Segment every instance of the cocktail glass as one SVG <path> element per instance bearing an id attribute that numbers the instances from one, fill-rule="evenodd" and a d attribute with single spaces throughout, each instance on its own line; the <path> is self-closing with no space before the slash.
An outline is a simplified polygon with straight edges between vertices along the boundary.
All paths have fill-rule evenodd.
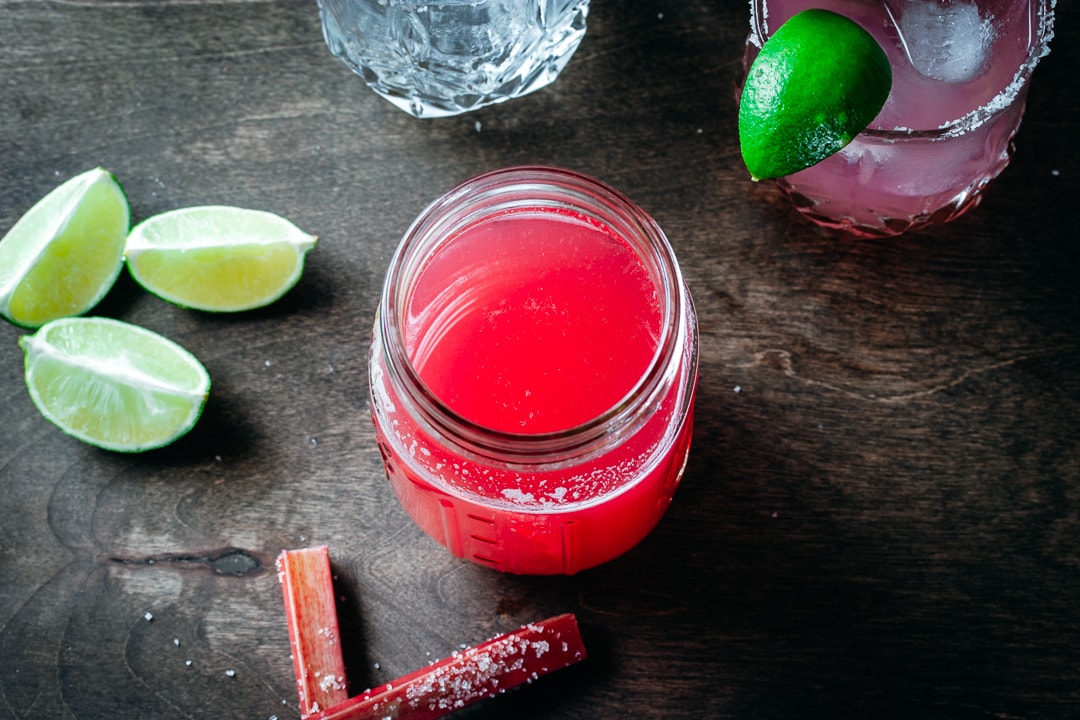
<path id="1" fill-rule="evenodd" d="M 877 118 L 843 150 L 812 167 L 777 180 L 777 184 L 802 214 L 820 225 L 865 237 L 892 236 L 917 228 L 954 219 L 979 204 L 983 189 L 1009 162 L 1013 138 L 1019 128 L 1032 74 L 1040 59 L 1048 53 L 1053 31 L 1054 0 L 752 0 L 749 34 L 743 61 L 747 71 L 764 43 L 789 17 L 812 6 L 835 11 L 860 24 L 876 38 L 889 58 L 893 74 L 893 90 Z"/>

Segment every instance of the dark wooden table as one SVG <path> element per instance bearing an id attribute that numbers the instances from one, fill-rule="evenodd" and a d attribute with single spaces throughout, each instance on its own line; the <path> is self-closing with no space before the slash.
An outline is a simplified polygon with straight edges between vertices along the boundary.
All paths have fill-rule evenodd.
<path id="1" fill-rule="evenodd" d="M 270 309 L 222 318 L 178 309 L 144 293 L 125 275 L 96 312 L 143 325 L 181 342 L 204 362 L 215 382 L 205 415 L 192 433 L 168 449 L 135 456 L 102 452 L 66 437 L 38 415 L 25 391 L 18 328 L 0 328 L 0 718 L 296 718 L 298 711 L 275 557 L 284 548 L 330 544 L 340 594 L 349 676 L 354 692 L 384 682 L 470 643 L 559 612 L 577 613 L 591 656 L 586 663 L 462 713 L 467 718 L 1080 718 L 1080 255 L 1076 227 L 1080 13 L 1072 0 L 1060 2 L 1054 51 L 1037 71 L 1016 157 L 979 209 L 953 224 L 884 243 L 829 238 L 797 217 L 770 185 L 749 183 L 739 160 L 732 88 L 747 24 L 745 2 L 594 2 L 587 37 L 559 82 L 529 97 L 459 118 L 418 122 L 371 93 L 323 45 L 314 0 L 0 0 L 0 233 L 60 180 L 100 164 L 116 173 L 130 196 L 134 221 L 187 204 L 232 204 L 276 211 L 322 238 L 298 287 Z M 455 559 L 421 533 L 398 506 L 383 476 L 368 413 L 365 355 L 381 280 L 401 234 L 423 206 L 454 184 L 484 170 L 520 163 L 556 164 L 591 174 L 623 190 L 658 220 L 676 248 L 701 317 L 701 379 L 692 460 L 673 505 L 653 535 L 616 562 L 569 577 L 510 577 Z"/>

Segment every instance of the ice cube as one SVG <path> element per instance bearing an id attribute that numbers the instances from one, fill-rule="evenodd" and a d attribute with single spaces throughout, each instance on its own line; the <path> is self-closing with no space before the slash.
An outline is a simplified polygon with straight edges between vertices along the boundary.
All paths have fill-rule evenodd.
<path id="1" fill-rule="evenodd" d="M 990 56 L 996 32 L 990 19 L 981 17 L 977 5 L 969 2 L 957 2 L 941 3 L 936 0 L 916 0 L 903 3 L 899 30 L 908 58 L 915 69 L 924 76 L 945 82 L 956 83 L 972 80 L 983 72 Z"/>

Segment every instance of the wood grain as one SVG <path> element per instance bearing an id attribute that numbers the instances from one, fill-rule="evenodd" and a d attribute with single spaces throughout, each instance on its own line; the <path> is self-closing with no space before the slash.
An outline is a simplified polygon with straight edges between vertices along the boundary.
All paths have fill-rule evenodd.
<path id="1" fill-rule="evenodd" d="M 275 211 L 321 237 L 299 286 L 269 309 L 217 317 L 167 306 L 123 278 L 96 312 L 143 325 L 181 343 L 204 362 L 215 384 L 204 416 L 193 432 L 166 450 L 132 457 L 96 451 L 62 435 L 39 416 L 24 390 L 18 328 L 0 330 L 0 718 L 297 718 L 299 711 L 274 559 L 283 548 L 329 544 L 342 600 L 339 615 L 352 694 L 396 678 L 469 642 L 564 612 L 576 613 L 590 660 L 464 712 L 467 718 L 1080 718 L 1080 293 L 1080 247 L 1075 242 L 1080 18 L 1075 3 L 1059 2 L 1053 53 L 1038 67 L 1013 162 L 974 212 L 952 224 L 884 243 L 831 238 L 800 220 L 770 185 L 750 183 L 739 161 L 733 88 L 747 21 L 744 2 L 593 2 L 587 37 L 558 83 L 531 96 L 460 118 L 418 122 L 377 97 L 324 48 L 313 0 L 113 0 L 108 2 L 0 0 L 0 232 L 60 180 L 99 164 L 115 172 L 130 196 L 134 221 L 174 207 L 219 202 Z M 452 185 L 484 170 L 520 163 L 560 164 L 617 186 L 657 219 L 676 249 L 701 318 L 701 380 L 690 465 L 668 515 L 642 545 L 612 563 L 569 578 L 503 576 L 452 558 L 410 523 L 384 480 L 368 412 L 365 357 L 382 277 L 401 234 L 424 206 Z"/>

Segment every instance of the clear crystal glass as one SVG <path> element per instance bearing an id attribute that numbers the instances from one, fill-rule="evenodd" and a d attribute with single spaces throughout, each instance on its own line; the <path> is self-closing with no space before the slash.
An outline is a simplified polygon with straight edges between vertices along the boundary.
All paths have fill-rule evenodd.
<path id="1" fill-rule="evenodd" d="M 318 0 L 324 36 L 328 47 L 381 96 L 411 115 L 427 118 L 456 115 L 533 92 L 553 82 L 567 64 L 585 34 L 589 0 L 442 0 L 433 3 L 414 0 Z"/>

